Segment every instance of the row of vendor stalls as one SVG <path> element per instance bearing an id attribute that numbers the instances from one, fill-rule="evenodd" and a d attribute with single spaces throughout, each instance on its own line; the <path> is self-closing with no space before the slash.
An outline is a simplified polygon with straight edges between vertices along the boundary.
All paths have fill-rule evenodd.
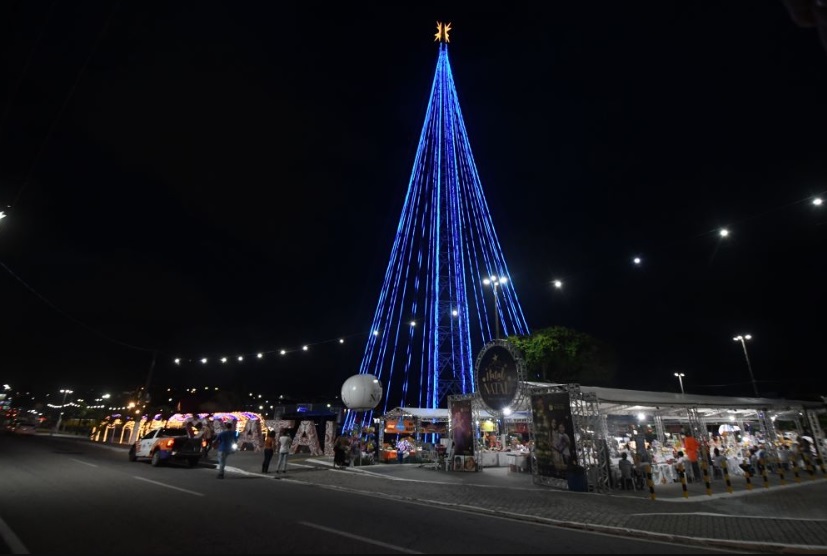
<path id="1" fill-rule="evenodd" d="M 587 489 L 598 491 L 608 490 L 612 481 L 612 471 L 624 451 L 632 459 L 650 463 L 656 476 L 668 480 L 678 453 L 688 449 L 689 436 L 699 441 L 701 456 L 710 458 L 715 448 L 729 461 L 729 468 L 737 475 L 739 463 L 749 458 L 752 449 L 761 448 L 770 462 L 779 460 L 779 451 L 806 445 L 814 459 L 822 456 L 824 437 L 819 417 L 825 414 L 825 404 L 820 402 L 766 398 L 697 395 L 522 381 L 515 406 L 494 412 L 475 394 L 449 397 L 449 407 L 444 409 L 397 407 L 381 416 L 379 445 L 383 447 L 380 460 L 398 461 L 397 443 L 404 441 L 406 461 L 429 461 L 434 458 L 438 447 L 445 446 L 446 469 L 479 471 L 489 467 L 509 466 L 512 470 L 531 471 L 536 482 L 572 489 L 572 473 L 582 476 Z"/>

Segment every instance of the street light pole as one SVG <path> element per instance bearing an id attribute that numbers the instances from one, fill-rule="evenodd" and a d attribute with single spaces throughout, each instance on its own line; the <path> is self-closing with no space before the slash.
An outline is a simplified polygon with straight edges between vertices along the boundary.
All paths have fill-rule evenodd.
<path id="1" fill-rule="evenodd" d="M 492 276 L 489 278 L 484 278 L 483 283 L 487 285 L 492 285 L 494 297 L 494 313 L 495 335 L 495 339 L 499 339 L 500 335 L 499 326 L 498 301 L 497 290 L 499 285 L 507 282 L 507 278 L 498 276 Z"/>
<path id="2" fill-rule="evenodd" d="M 751 367 L 751 363 L 749 358 L 747 349 L 746 345 L 746 341 L 752 339 L 752 337 L 749 333 L 745 335 L 739 335 L 733 338 L 734 341 L 738 341 L 741 343 L 746 361 L 752 384 L 755 396 L 760 397 L 756 381 Z"/>
<path id="3" fill-rule="evenodd" d="M 682 379 L 685 375 L 685 373 L 680 373 L 676 372 L 675 371 L 674 376 L 678 377 L 680 385 L 681 393 L 683 395 L 685 394 Z"/>
<path id="4" fill-rule="evenodd" d="M 62 423 L 62 419 L 63 411 L 65 407 L 67 395 L 73 393 L 73 391 L 68 389 L 61 389 L 60 392 L 63 393 L 63 398 L 60 411 L 58 420 L 55 428 L 55 432 L 59 432 L 61 423 Z"/>

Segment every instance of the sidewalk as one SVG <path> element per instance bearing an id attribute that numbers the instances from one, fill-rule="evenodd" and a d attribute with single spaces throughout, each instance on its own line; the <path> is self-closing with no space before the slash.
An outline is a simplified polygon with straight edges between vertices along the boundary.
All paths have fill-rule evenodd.
<path id="1" fill-rule="evenodd" d="M 688 484 L 685 497 L 682 484 L 656 485 L 654 501 L 649 490 L 639 491 L 614 490 L 608 494 L 572 492 L 534 484 L 531 474 L 510 472 L 508 468 L 490 468 L 471 473 L 438 471 L 415 464 L 382 464 L 333 470 L 332 457 L 291 456 L 286 474 L 268 474 L 277 480 L 299 482 L 374 496 L 440 505 L 476 512 L 613 534 L 754 552 L 827 554 L 827 478 L 818 472 L 813 479 L 802 475 L 798 484 L 789 476 L 784 486 L 773 475 L 765 486 L 760 476 L 749 491 L 743 478 L 731 480 L 733 492 L 729 493 L 723 480 L 712 481 L 712 495 L 707 495 L 704 482 Z M 261 475 L 261 453 L 239 452 L 233 456 L 228 472 Z"/>

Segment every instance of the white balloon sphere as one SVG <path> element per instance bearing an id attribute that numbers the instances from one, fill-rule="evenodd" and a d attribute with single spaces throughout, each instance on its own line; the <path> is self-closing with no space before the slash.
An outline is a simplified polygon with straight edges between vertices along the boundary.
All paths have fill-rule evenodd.
<path id="1" fill-rule="evenodd" d="M 341 397 L 343 402 L 347 408 L 357 410 L 368 410 L 373 409 L 379 404 L 383 393 L 382 384 L 376 376 L 369 374 L 358 374 L 348 378 L 344 383 L 341 390 Z"/>

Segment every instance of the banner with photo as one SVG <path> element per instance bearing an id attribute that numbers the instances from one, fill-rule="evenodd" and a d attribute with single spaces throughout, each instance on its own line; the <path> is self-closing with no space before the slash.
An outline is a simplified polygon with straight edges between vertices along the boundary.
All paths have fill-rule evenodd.
<path id="1" fill-rule="evenodd" d="M 468 399 L 466 400 L 449 400 L 450 422 L 451 437 L 453 442 L 453 455 L 456 461 L 451 462 L 450 467 L 452 470 L 476 470 L 474 458 L 474 425 L 472 411 L 472 400 Z M 466 458 L 470 458 L 471 463 L 467 463 Z M 460 460 L 456 460 L 459 456 Z"/>
<path id="2" fill-rule="evenodd" d="M 534 430 L 535 452 L 538 475 L 565 479 L 570 467 L 578 464 L 577 459 L 577 453 L 574 443 L 574 432 L 569 395 L 566 391 L 554 393 L 534 394 L 531 397 L 532 417 Z"/>

